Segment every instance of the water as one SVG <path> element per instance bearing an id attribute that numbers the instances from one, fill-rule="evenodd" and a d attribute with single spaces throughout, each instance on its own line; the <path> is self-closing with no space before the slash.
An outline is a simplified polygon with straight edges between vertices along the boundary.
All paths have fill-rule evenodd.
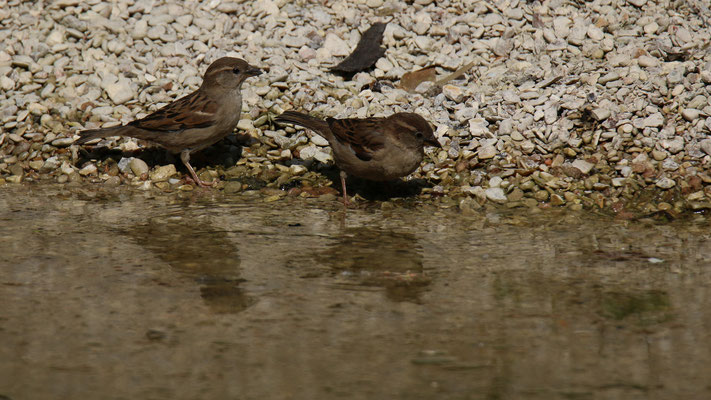
<path id="1" fill-rule="evenodd" d="M 546 211 L 536 214 L 488 210 L 471 216 L 416 203 L 383 211 L 378 202 L 345 212 L 340 204 L 292 198 L 265 204 L 259 196 L 225 196 L 208 191 L 163 195 L 112 189 L 4 186 L 0 198 L 0 399 L 663 399 L 711 399 L 711 233 L 705 216 L 693 215 L 666 224 L 650 220 L 626 221 L 584 213 Z"/>

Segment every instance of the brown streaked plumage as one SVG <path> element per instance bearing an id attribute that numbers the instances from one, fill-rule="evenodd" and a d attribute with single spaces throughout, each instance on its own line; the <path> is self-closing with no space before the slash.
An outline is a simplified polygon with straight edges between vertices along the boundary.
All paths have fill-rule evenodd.
<path id="1" fill-rule="evenodd" d="M 182 161 L 187 168 L 193 180 L 200 186 L 208 186 L 212 184 L 201 181 L 190 164 L 190 155 L 219 141 L 232 132 L 240 119 L 242 100 L 240 92 L 241 86 L 246 78 L 262 74 L 261 70 L 238 58 L 224 57 L 212 63 L 206 71 L 202 85 L 198 90 L 163 107 L 148 116 L 121 126 L 99 129 L 87 130 L 79 132 L 80 138 L 76 143 L 81 144 L 97 138 L 116 136 L 127 136 L 151 141 L 174 153 L 179 153 Z"/>
<path id="2" fill-rule="evenodd" d="M 431 125 L 420 115 L 413 113 L 397 113 L 385 118 L 345 119 L 328 118 L 324 121 L 299 112 L 287 111 L 275 118 L 277 122 L 295 124 L 312 130 L 327 140 L 332 148 L 335 162 L 341 170 L 341 180 L 344 203 L 348 204 L 345 181 L 346 173 L 366 179 L 377 181 L 388 181 L 408 175 L 418 167 L 424 156 L 424 144 L 441 147 L 434 135 Z"/>

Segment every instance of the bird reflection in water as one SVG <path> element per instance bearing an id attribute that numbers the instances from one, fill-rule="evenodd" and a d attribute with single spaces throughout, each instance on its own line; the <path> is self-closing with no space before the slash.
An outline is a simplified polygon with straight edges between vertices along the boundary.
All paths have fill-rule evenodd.
<path id="1" fill-rule="evenodd" d="M 316 257 L 318 263 L 328 266 L 335 274 L 340 283 L 347 288 L 360 287 L 381 287 L 385 289 L 386 296 L 393 301 L 405 301 L 420 303 L 420 294 L 431 284 L 431 278 L 426 272 L 423 266 L 422 250 L 416 237 L 411 234 L 365 228 L 347 228 L 324 250 L 318 253 Z"/>
<path id="2" fill-rule="evenodd" d="M 237 250 L 227 232 L 217 230 L 207 222 L 198 218 L 183 217 L 179 215 L 169 215 L 150 219 L 144 224 L 136 226 L 128 233 L 139 244 L 170 265 L 175 271 L 192 278 L 200 285 L 200 292 L 205 304 L 215 313 L 237 313 L 257 302 L 254 298 L 247 296 L 239 286 L 243 280 L 240 276 L 240 258 Z"/>

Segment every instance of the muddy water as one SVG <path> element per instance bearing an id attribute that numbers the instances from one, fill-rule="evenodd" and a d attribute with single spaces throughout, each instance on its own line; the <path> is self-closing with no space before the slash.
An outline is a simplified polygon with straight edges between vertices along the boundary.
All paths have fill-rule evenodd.
<path id="1" fill-rule="evenodd" d="M 345 212 L 338 203 L 288 199 L 266 204 L 259 196 L 226 197 L 208 192 L 163 195 L 129 191 L 5 186 L 0 193 L 0 399 L 694 399 L 711 398 L 711 233 L 705 216 L 697 215 L 663 225 L 653 220 L 619 221 L 608 217 L 547 211 L 533 214 L 490 210 L 464 217 L 456 211 L 411 203 L 383 211 L 378 203 Z"/>

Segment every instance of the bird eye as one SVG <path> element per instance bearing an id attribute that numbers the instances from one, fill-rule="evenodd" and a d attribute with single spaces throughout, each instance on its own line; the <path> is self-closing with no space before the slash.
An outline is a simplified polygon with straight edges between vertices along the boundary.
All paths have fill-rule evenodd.
<path id="1" fill-rule="evenodd" d="M 235 67 L 232 71 L 233 73 L 238 74 L 240 73 L 240 71 L 239 67 Z"/>
<path id="2" fill-rule="evenodd" d="M 415 134 L 416 137 L 421 139 L 422 138 L 424 137 L 423 133 L 419 131 L 418 130 Z"/>

